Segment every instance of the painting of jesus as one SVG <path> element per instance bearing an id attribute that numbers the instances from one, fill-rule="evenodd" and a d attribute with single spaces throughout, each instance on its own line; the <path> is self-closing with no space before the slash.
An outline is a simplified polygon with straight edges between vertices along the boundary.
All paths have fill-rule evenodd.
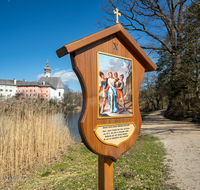
<path id="1" fill-rule="evenodd" d="M 122 57 L 101 52 L 98 52 L 98 80 L 98 118 L 121 117 L 133 117 L 133 92 L 132 61 L 131 59 Z"/>

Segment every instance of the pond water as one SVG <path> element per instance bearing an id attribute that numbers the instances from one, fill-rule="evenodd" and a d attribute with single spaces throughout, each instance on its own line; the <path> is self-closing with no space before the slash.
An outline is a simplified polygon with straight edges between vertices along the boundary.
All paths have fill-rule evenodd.
<path id="1" fill-rule="evenodd" d="M 74 137 L 76 142 L 80 142 L 81 140 L 81 139 L 78 128 L 78 122 L 81 112 L 82 111 L 69 111 L 65 117 L 66 117 L 66 121 L 65 119 L 66 124 L 68 127 L 72 136 Z M 141 116 L 145 114 L 143 113 L 141 113 Z"/>
<path id="2" fill-rule="evenodd" d="M 66 124 L 68 127 L 72 136 L 74 137 L 76 142 L 80 142 L 81 140 L 79 133 L 78 126 L 78 120 L 80 116 L 81 112 L 82 111 L 69 111 L 66 116 Z"/>

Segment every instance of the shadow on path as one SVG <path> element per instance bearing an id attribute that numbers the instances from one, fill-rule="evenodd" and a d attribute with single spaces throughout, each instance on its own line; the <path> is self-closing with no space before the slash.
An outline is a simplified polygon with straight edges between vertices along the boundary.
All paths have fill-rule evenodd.
<path id="1" fill-rule="evenodd" d="M 165 147 L 167 151 L 166 161 L 167 165 L 169 165 L 171 169 L 171 179 L 166 182 L 170 184 L 175 184 L 182 190 L 199 190 L 200 188 L 200 128 L 200 124 L 193 123 L 189 122 L 175 121 L 170 120 L 164 117 L 165 110 L 161 110 L 153 113 L 145 117 L 142 123 L 141 134 L 147 134 L 154 135 L 160 138 L 161 142 L 163 142 Z"/>
<path id="2" fill-rule="evenodd" d="M 145 117 L 142 123 L 141 133 L 155 134 L 168 132 L 172 133 L 179 132 L 183 132 L 185 133 L 193 131 L 200 131 L 200 124 L 193 123 L 189 122 L 181 121 L 175 121 L 165 118 L 164 115 L 165 110 L 159 110 Z"/>

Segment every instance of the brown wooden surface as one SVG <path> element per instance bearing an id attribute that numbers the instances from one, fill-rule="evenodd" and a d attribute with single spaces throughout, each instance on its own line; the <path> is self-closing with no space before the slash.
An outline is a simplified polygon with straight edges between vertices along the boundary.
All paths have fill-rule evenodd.
<path id="1" fill-rule="evenodd" d="M 113 190 L 113 162 L 109 157 L 105 157 L 100 155 L 98 157 L 98 184 L 99 190 Z"/>
<path id="2" fill-rule="evenodd" d="M 132 52 L 132 53 L 137 54 L 137 56 L 140 61 L 144 66 L 146 72 L 149 71 L 153 71 L 156 69 L 156 65 L 153 62 L 147 55 L 143 50 L 135 41 L 130 35 L 122 26 L 121 24 L 117 24 L 112 27 L 109 28 L 101 31 L 92 35 L 88 36 L 84 38 L 68 44 L 64 46 L 58 50 L 56 52 L 59 58 L 69 53 L 71 53 L 76 51 L 79 49 L 89 45 L 103 39 L 108 36 L 110 36 L 116 34 L 123 42 Z"/>
<path id="3" fill-rule="evenodd" d="M 139 134 L 141 126 L 141 118 L 140 114 L 138 101 L 139 91 L 140 85 L 144 76 L 145 69 L 139 61 L 138 57 L 128 48 L 124 45 L 116 34 L 114 34 L 96 42 L 84 47 L 79 49 L 71 54 L 72 66 L 80 81 L 83 93 L 83 106 L 81 115 L 78 124 L 80 133 L 82 140 L 87 147 L 93 152 L 99 155 L 108 156 L 116 161 L 121 154 L 129 149 L 135 142 Z M 132 59 L 133 61 L 133 92 L 134 94 L 133 98 L 134 116 L 132 117 L 114 118 L 98 119 L 97 107 L 98 105 L 98 90 L 97 81 L 99 76 L 97 76 L 97 52 L 99 51 L 107 53 Z M 134 123 L 135 123 L 136 129 L 132 137 L 127 141 L 117 147 L 111 145 L 107 145 L 101 142 L 95 135 L 94 130 L 97 125 L 127 123 Z M 117 43 L 118 50 L 115 50 L 113 43 Z"/>
<path id="4" fill-rule="evenodd" d="M 126 151 L 133 146 L 139 135 L 142 121 L 139 109 L 139 104 L 138 102 L 140 86 L 144 76 L 144 71 L 152 71 L 156 69 L 156 66 L 146 54 L 121 25 L 119 24 L 102 31 L 77 41 L 64 46 L 56 52 L 59 58 L 69 53 L 71 58 L 72 66 L 81 84 L 83 96 L 83 105 L 81 114 L 78 123 L 79 130 L 82 140 L 86 147 L 96 154 L 98 155 L 98 176 L 99 190 L 113 190 L 113 161 L 116 161 L 122 153 Z M 132 89 L 133 93 L 132 98 L 133 101 L 127 106 L 127 110 L 132 103 L 133 110 L 132 107 L 129 111 L 135 115 L 131 116 L 114 118 L 109 117 L 105 118 L 99 118 L 98 107 L 99 107 L 98 82 L 99 77 L 98 70 L 98 52 L 101 52 L 130 59 L 132 60 L 132 74 L 133 80 Z M 118 146 L 109 145 L 99 140 L 95 134 L 94 129 L 98 126 L 113 124 L 112 125 L 124 124 L 125 123 L 134 123 L 136 128 L 135 129 L 133 135 L 124 142 Z M 116 49 L 114 44 L 118 44 Z"/>

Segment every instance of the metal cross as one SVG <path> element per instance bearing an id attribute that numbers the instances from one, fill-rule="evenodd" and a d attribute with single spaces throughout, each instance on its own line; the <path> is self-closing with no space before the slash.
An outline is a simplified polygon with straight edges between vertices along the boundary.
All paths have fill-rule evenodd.
<path id="1" fill-rule="evenodd" d="M 114 15 L 115 13 L 116 15 L 116 23 L 120 23 L 118 21 L 118 16 L 121 16 L 121 13 L 117 11 L 119 11 L 119 9 L 117 7 L 115 12 L 115 10 L 113 10 Z"/>

